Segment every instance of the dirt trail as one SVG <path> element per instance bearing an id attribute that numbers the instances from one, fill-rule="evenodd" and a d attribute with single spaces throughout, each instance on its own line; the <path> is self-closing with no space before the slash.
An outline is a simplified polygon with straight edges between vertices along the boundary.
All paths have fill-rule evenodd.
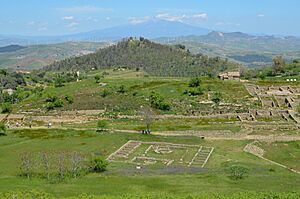
<path id="1" fill-rule="evenodd" d="M 254 135 L 242 134 L 230 133 L 226 131 L 214 131 L 180 131 L 155 131 L 151 133 L 152 135 L 167 136 L 192 136 L 201 137 L 207 140 L 255 140 L 271 142 L 281 141 L 285 142 L 294 141 L 300 141 L 300 135 Z M 88 130 L 95 131 L 98 129 L 94 128 L 72 128 L 54 127 L 51 129 L 72 130 Z M 125 133 L 140 134 L 141 132 L 140 131 L 132 130 L 131 130 L 109 129 L 108 130 L 116 132 Z M 33 127 L 32 129 L 47 129 L 47 127 Z M 29 129 L 31 128 L 11 128 L 14 129 L 19 130 L 25 129 Z"/>

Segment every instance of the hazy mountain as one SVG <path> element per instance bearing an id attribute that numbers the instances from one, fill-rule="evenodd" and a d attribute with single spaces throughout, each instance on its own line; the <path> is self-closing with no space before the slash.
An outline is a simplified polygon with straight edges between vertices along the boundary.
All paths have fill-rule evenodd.
<path id="1" fill-rule="evenodd" d="M 8 45 L 10 46 L 0 47 L 0 53 L 14 52 L 22 49 L 27 48 L 19 45 Z"/>
<path id="2" fill-rule="evenodd" d="M 292 59 L 296 59 L 300 58 L 300 38 L 291 36 L 282 37 L 268 36 L 256 36 L 243 33 L 239 32 L 228 33 L 220 32 L 213 31 L 206 35 L 196 36 L 171 37 L 163 38 L 156 39 L 156 41 L 166 44 L 182 44 L 187 46 L 192 52 L 206 54 L 212 56 L 218 56 L 231 59 L 239 62 L 246 65 L 253 66 L 267 65 L 271 64 L 273 57 L 277 55 L 282 55 L 288 60 Z"/>
<path id="3" fill-rule="evenodd" d="M 132 24 L 114 27 L 106 29 L 98 30 L 87 32 L 70 35 L 60 36 L 8 36 L 4 35 L 0 36 L 0 46 L 15 44 L 23 45 L 42 44 L 47 44 L 60 43 L 70 41 L 110 41 L 119 40 L 123 38 L 130 37 L 138 37 L 142 36 L 151 39 L 161 37 L 174 37 L 192 35 L 204 35 L 210 32 L 210 30 L 185 24 L 183 23 L 166 21 L 164 20 L 153 20 L 148 22 L 136 24 Z"/>

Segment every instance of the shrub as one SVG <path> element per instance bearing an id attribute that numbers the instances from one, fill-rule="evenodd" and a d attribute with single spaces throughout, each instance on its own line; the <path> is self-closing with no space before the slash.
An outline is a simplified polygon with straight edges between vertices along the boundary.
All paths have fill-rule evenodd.
<path id="1" fill-rule="evenodd" d="M 101 97 L 105 98 L 106 97 L 111 93 L 106 89 L 105 89 L 101 92 L 100 96 L 101 94 Z"/>
<path id="2" fill-rule="evenodd" d="M 239 180 L 244 178 L 248 173 L 249 169 L 243 166 L 238 165 L 234 165 L 229 168 L 230 178 L 232 178 L 234 180 Z"/>
<path id="3" fill-rule="evenodd" d="M 161 110 L 165 111 L 169 111 L 171 108 L 170 104 L 168 104 L 168 103 L 164 101 L 163 97 L 158 94 L 154 92 L 151 92 L 150 97 L 150 99 L 151 107 Z"/>
<path id="4" fill-rule="evenodd" d="M 200 78 L 196 77 L 197 78 L 192 78 L 189 83 L 189 87 L 199 87 L 201 83 L 201 82 Z"/>
<path id="5" fill-rule="evenodd" d="M 118 88 L 117 92 L 123 94 L 126 92 L 125 86 L 123 85 L 122 85 Z"/>
<path id="6" fill-rule="evenodd" d="M 103 130 L 107 128 L 108 126 L 108 122 L 104 120 L 99 120 L 97 124 L 97 128 L 100 130 Z"/>
<path id="7" fill-rule="evenodd" d="M 96 83 L 100 83 L 101 82 L 101 78 L 103 78 L 99 75 L 96 75 L 94 78 L 96 82 Z"/>
<path id="8" fill-rule="evenodd" d="M 221 101 L 222 96 L 220 92 L 215 92 L 213 95 L 212 100 L 214 103 L 218 105 Z"/>
<path id="9" fill-rule="evenodd" d="M 63 87 L 65 82 L 66 82 L 65 78 L 61 75 L 59 75 L 55 78 L 54 82 L 54 86 L 57 87 Z"/>
<path id="10" fill-rule="evenodd" d="M 65 99 L 69 104 L 73 104 L 74 103 L 74 99 L 73 96 L 69 95 L 67 95 L 66 94 Z"/>
<path id="11" fill-rule="evenodd" d="M 106 171 L 107 165 L 108 167 L 108 163 L 105 159 L 101 158 L 96 158 L 92 160 L 91 163 L 90 167 L 91 171 L 98 173 Z"/>
<path id="12" fill-rule="evenodd" d="M 57 96 L 53 94 L 48 93 L 47 95 L 46 102 L 54 102 L 58 100 L 58 96 Z"/>
<path id="13" fill-rule="evenodd" d="M 6 136 L 6 128 L 5 124 L 1 122 L 0 125 L 0 136 Z"/>
<path id="14" fill-rule="evenodd" d="M 4 103 L 2 106 L 2 107 L 1 113 L 8 114 L 6 113 L 11 113 L 12 111 L 12 105 L 9 103 Z"/>
<path id="15" fill-rule="evenodd" d="M 202 88 L 200 87 L 196 88 L 194 88 L 187 90 L 184 91 L 184 94 L 191 96 L 197 96 L 205 94 L 204 93 Z"/>
<path id="16" fill-rule="evenodd" d="M 60 99 L 55 100 L 57 101 L 52 102 L 48 102 L 46 106 L 46 107 L 48 111 L 53 110 L 56 108 L 60 108 L 64 106 L 64 104 L 62 100 Z"/>

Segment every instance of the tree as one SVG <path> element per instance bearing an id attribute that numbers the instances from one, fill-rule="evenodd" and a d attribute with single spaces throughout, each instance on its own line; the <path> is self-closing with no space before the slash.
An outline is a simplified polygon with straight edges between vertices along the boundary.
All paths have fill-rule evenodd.
<path id="1" fill-rule="evenodd" d="M 84 159 L 83 155 L 81 153 L 74 151 L 71 155 L 71 170 L 72 174 L 75 179 L 80 175 L 80 170 L 81 172 L 82 167 L 81 165 Z"/>
<path id="2" fill-rule="evenodd" d="M 239 180 L 244 178 L 247 174 L 249 170 L 249 169 L 243 166 L 238 165 L 234 165 L 229 168 L 230 177 L 234 180 Z"/>
<path id="3" fill-rule="evenodd" d="M 145 123 L 147 130 L 151 130 L 150 129 L 153 123 L 155 114 L 152 110 L 151 108 L 146 107 L 142 107 L 141 110 L 141 115 L 144 123 Z"/>
<path id="4" fill-rule="evenodd" d="M 91 161 L 90 167 L 91 171 L 98 173 L 106 171 L 107 165 L 108 167 L 108 163 L 105 159 L 101 158 L 96 158 L 92 160 Z"/>
<path id="5" fill-rule="evenodd" d="M 28 152 L 26 152 L 21 154 L 21 166 L 20 164 L 21 175 L 27 177 L 28 179 L 32 176 L 34 163 L 33 162 L 32 154 Z"/>
<path id="6" fill-rule="evenodd" d="M 277 75 L 284 72 L 285 62 L 282 56 L 277 56 L 273 58 L 273 71 L 274 75 Z"/>
<path id="7" fill-rule="evenodd" d="M 51 165 L 50 160 L 50 154 L 47 152 L 42 152 L 41 155 L 42 165 L 44 169 L 45 174 L 48 181 L 50 178 L 50 169 Z"/>
<path id="8" fill-rule="evenodd" d="M 221 101 L 222 96 L 220 92 L 215 92 L 213 95 L 212 100 L 216 105 L 220 105 L 219 104 Z"/>
<path id="9" fill-rule="evenodd" d="M 164 111 L 168 111 L 172 108 L 171 107 L 167 102 L 165 102 L 164 98 L 157 93 L 153 92 L 151 92 L 150 95 L 150 101 L 151 107 Z"/>
<path id="10" fill-rule="evenodd" d="M 58 165 L 57 163 L 58 169 L 58 174 L 59 178 L 61 181 L 65 179 L 67 171 L 66 160 L 66 154 L 63 152 L 62 151 L 59 155 L 58 160 Z"/>
<path id="11" fill-rule="evenodd" d="M 104 120 L 99 120 L 97 124 L 97 126 L 98 130 L 102 131 L 106 129 L 108 126 L 108 122 Z"/>
<path id="12" fill-rule="evenodd" d="M 189 82 L 189 87 L 199 87 L 201 83 L 201 82 L 200 78 L 196 77 L 197 78 L 192 78 Z"/>

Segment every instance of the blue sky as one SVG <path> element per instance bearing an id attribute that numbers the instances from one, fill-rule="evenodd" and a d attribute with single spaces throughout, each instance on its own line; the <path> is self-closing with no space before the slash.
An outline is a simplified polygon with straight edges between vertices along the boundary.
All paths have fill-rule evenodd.
<path id="1" fill-rule="evenodd" d="M 192 25 L 216 30 L 227 31 L 240 31 L 250 33 L 261 33 L 277 35 L 300 35 L 300 11 L 300 0 L 179 0 L 73 0 L 0 0 L 0 34 L 35 35 L 61 35 L 87 31 L 121 25 L 142 23 L 151 20 L 156 20 L 160 19 L 185 23 Z"/>

